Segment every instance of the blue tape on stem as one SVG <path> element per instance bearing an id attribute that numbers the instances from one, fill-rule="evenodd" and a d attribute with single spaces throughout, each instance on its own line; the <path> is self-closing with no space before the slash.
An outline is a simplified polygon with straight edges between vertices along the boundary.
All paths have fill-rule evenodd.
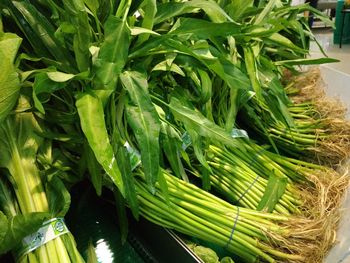
<path id="1" fill-rule="evenodd" d="M 258 174 L 255 179 L 253 181 L 248 187 L 235 202 L 234 204 L 238 204 L 244 197 L 248 192 L 254 185 L 260 177 Z"/>
<path id="2" fill-rule="evenodd" d="M 236 201 L 234 204 L 238 204 L 244 197 L 254 185 L 260 177 L 258 174 L 255 179 L 253 181 L 248 187 L 240 196 Z M 255 155 L 253 160 L 252 163 L 253 165 L 257 160 L 258 156 L 262 154 L 262 153 L 266 151 L 266 149 L 262 148 L 262 149 L 258 151 Z"/>
<path id="3" fill-rule="evenodd" d="M 237 213 L 234 223 L 233 227 L 230 234 L 230 237 L 225 247 L 227 249 L 229 245 L 232 240 L 236 227 L 238 221 L 239 213 L 239 208 L 237 205 L 236 209 L 237 207 Z"/>

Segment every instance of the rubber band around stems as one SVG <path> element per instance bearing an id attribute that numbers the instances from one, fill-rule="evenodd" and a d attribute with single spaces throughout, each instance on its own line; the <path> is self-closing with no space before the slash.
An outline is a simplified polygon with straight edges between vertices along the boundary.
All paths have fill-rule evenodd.
<path id="1" fill-rule="evenodd" d="M 245 196 L 254 185 L 260 177 L 258 174 L 255 179 L 253 181 L 248 187 L 240 196 L 234 203 L 234 205 L 238 204 Z M 263 152 L 268 151 L 264 148 L 262 148 L 262 149 L 258 151 L 255 155 L 253 160 L 252 161 L 251 165 L 255 163 L 256 163 L 258 156 L 262 154 Z"/>
<path id="2" fill-rule="evenodd" d="M 231 231 L 229 239 L 225 247 L 225 249 L 228 249 L 228 247 L 231 242 L 233 238 L 234 233 L 236 229 L 237 224 L 239 215 L 239 211 L 240 211 L 238 206 L 236 206 L 237 210 L 237 213 L 235 219 L 234 224 Z"/>

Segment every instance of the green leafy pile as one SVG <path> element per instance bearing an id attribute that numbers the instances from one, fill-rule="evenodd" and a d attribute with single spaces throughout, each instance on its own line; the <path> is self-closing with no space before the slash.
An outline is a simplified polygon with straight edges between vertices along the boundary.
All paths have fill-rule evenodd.
<path id="1" fill-rule="evenodd" d="M 19 78 L 25 88 L 29 102 L 25 111 L 43 127 L 34 133 L 44 142 L 31 152 L 33 160 L 37 160 L 44 173 L 60 178 L 69 186 L 84 177 L 89 178 L 100 196 L 104 185 L 114 191 L 120 216 L 125 219 L 124 209 L 127 205 L 137 219 L 141 214 L 164 226 L 171 227 L 196 237 L 196 227 L 189 225 L 190 229 L 181 228 L 171 221 L 174 215 L 169 212 L 160 217 L 151 209 L 146 214 L 142 197 L 148 196 L 147 206 L 154 207 L 154 202 L 161 202 L 165 208 L 171 195 L 170 182 L 174 175 L 188 184 L 193 173 L 202 179 L 202 189 L 209 190 L 211 185 L 230 200 L 249 208 L 284 214 L 293 217 L 293 213 L 312 217 L 309 222 L 310 232 L 323 250 L 317 253 L 321 259 L 332 241 L 329 232 L 335 224 L 321 224 L 333 217 L 347 183 L 345 178 L 326 168 L 281 156 L 245 137 L 239 129 L 242 123 L 236 121 L 237 114 L 249 117 L 252 126 L 267 134 L 263 143 L 275 144 L 265 122 L 277 123 L 290 132 L 298 132 L 298 120 L 290 107 L 291 102 L 282 83 L 283 72 L 296 66 L 332 62 L 336 61 L 327 57 L 315 60 L 307 58 L 309 40 L 314 39 L 301 14 L 310 9 L 328 23 L 324 16 L 307 5 L 290 6 L 287 0 L 247 1 L 238 0 L 216 1 L 197 0 L 187 1 L 123 1 L 93 0 L 62 1 L 0 0 L 1 13 L 5 29 L 19 34 L 24 39 L 16 64 L 20 69 Z M 311 257 L 317 246 L 310 245 L 311 250 L 299 256 L 300 243 L 294 244 L 286 242 L 284 237 L 265 241 L 265 232 L 257 236 L 241 238 L 260 244 L 255 238 L 263 240 L 259 251 L 249 245 L 241 253 L 239 242 L 230 244 L 230 251 L 238 254 L 247 262 L 262 258 L 274 263 L 273 255 L 292 261 Z M 224 245 L 233 226 L 227 223 L 224 234 L 214 240 L 209 233 L 199 237 Z M 19 91 L 19 86 L 4 98 L 11 101 L 3 110 L 7 113 L 14 109 Z M 316 211 L 300 212 L 309 209 L 318 200 L 329 200 L 333 202 L 321 203 Z M 252 183 L 256 187 L 243 199 L 238 197 L 249 190 Z M 164 168 L 173 170 L 170 177 L 164 173 Z M 181 192 L 177 192 L 178 205 L 182 203 Z M 205 212 L 211 207 L 209 203 L 203 206 Z M 337 199 L 327 198 L 336 192 Z M 296 220 L 285 220 L 294 226 Z M 270 240 L 277 246 L 268 247 Z M 137 175 L 133 170 L 140 165 Z M 258 233 L 260 228 L 252 223 Z"/>

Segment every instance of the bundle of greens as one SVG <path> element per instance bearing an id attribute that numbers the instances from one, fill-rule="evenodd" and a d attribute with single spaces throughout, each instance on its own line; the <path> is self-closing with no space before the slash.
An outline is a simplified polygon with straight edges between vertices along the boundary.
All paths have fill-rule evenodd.
<path id="1" fill-rule="evenodd" d="M 325 225 L 318 221 L 261 212 L 234 206 L 197 187 L 176 178 L 166 171 L 162 171 L 168 188 L 166 193 L 157 185 L 156 193 L 152 195 L 147 189 L 147 183 L 141 169 L 135 173 L 136 179 L 137 196 L 140 207 L 140 214 L 147 219 L 157 224 L 203 240 L 212 242 L 225 248 L 241 258 L 243 262 L 320 262 L 324 254 L 324 250 L 328 248 L 332 241 L 332 237 L 325 234 Z"/>
<path id="2" fill-rule="evenodd" d="M 263 137 L 265 141 L 269 141 L 275 148 L 276 152 L 289 155 L 298 158 L 304 158 L 304 160 L 321 163 L 327 165 L 333 166 L 338 164 L 349 156 L 350 135 L 349 131 L 349 122 L 340 118 L 322 116 L 315 106 L 311 103 L 290 104 L 287 109 L 293 117 L 293 126 L 289 127 L 271 116 L 269 110 L 258 105 L 256 101 L 252 100 L 245 106 L 247 111 L 242 111 L 241 121 L 242 125 L 250 127 L 257 135 L 255 138 Z M 255 115 L 260 114 L 261 118 L 257 119 Z"/>
<path id="3" fill-rule="evenodd" d="M 37 159 L 38 151 L 42 151 L 45 144 L 43 138 L 38 135 L 42 130 L 32 111 L 32 107 L 25 95 L 20 95 L 21 83 L 14 62 L 21 40 L 17 35 L 0 32 L 0 61 L 2 71 L 0 77 L 1 90 L 0 135 L 0 146 L 1 150 L 0 159 L 0 225 L 0 254 L 12 250 L 17 262 L 43 263 L 50 262 L 84 262 L 75 246 L 74 239 L 67 229 L 62 220 L 69 207 L 70 197 L 68 192 L 60 179 L 53 174 L 49 177 L 44 176 L 38 166 Z M 52 222 L 60 226 L 55 234 L 47 232 Z M 44 229 L 41 225 L 46 221 Z M 41 154 L 48 154 L 48 151 Z"/>
<path id="4" fill-rule="evenodd" d="M 337 164 L 349 157 L 350 151 L 350 124 L 346 117 L 346 107 L 339 99 L 328 97 L 325 93 L 323 81 L 320 72 L 319 68 L 312 68 L 307 71 L 297 75 L 290 80 L 286 85 L 285 89 L 292 102 L 289 109 L 294 116 L 314 124 L 315 129 L 308 131 L 319 135 L 326 134 L 325 139 L 321 138 L 317 144 L 317 150 L 315 150 L 316 159 L 326 164 Z"/>
<path id="5" fill-rule="evenodd" d="M 326 220 L 291 219 L 287 216 L 264 213 L 243 209 L 237 224 L 247 236 L 232 234 L 232 217 L 238 214 L 238 208 L 171 176 L 164 172 L 162 167 L 170 167 L 176 176 L 188 182 L 184 161 L 189 168 L 198 163 L 203 166 L 200 172 L 204 189 L 208 189 L 212 180 L 209 154 L 205 151 L 208 145 L 224 146 L 235 159 L 250 165 L 252 157 L 248 155 L 261 150 L 252 150 L 231 135 L 240 107 L 261 122 L 263 117 L 258 110 L 263 108 L 268 116 L 287 127 L 294 127 L 294 118 L 287 108 L 290 103 L 280 79 L 282 70 L 296 65 L 321 63 L 335 61 L 327 58 L 317 60 L 307 59 L 307 38 L 314 38 L 299 13 L 309 10 L 320 13 L 306 5 L 292 7 L 280 0 L 264 1 L 209 1 L 203 0 L 181 1 L 130 1 L 87 0 L 67 1 L 1 0 L 0 5 L 5 27 L 24 36 L 23 50 L 27 54 L 20 57 L 21 79 L 30 87 L 35 115 L 50 126 L 42 135 L 52 141 L 60 162 L 55 164 L 42 154 L 38 161 L 46 173 L 59 167 L 59 172 L 79 170 L 78 175 L 87 175 L 95 187 L 97 193 L 101 194 L 103 185 L 108 184 L 116 193 L 118 210 L 123 214 L 123 206 L 127 203 L 136 218 L 141 214 L 154 222 L 226 246 L 249 263 L 259 257 L 274 263 L 274 257 L 284 260 L 304 261 L 319 249 L 318 256 L 322 258 L 331 238 Z M 298 211 L 299 200 L 295 200 L 295 191 L 288 178 L 305 180 L 303 173 L 290 173 L 289 164 L 285 159 L 269 164 L 271 158 L 266 155 L 254 166 L 254 174 L 262 165 L 266 181 L 271 170 L 280 175 L 275 181 L 267 181 L 279 196 L 283 195 L 278 209 L 285 212 Z M 188 199 L 189 192 L 200 195 L 196 202 L 205 197 L 209 204 L 202 209 L 202 202 L 194 206 Z M 187 152 L 183 148 L 183 136 L 186 132 L 191 138 L 191 146 Z M 133 176 L 131 170 L 139 164 L 143 166 L 138 179 Z M 310 243 L 310 249 L 301 254 L 306 238 Z M 180 190 L 172 186 L 173 182 L 187 185 Z M 217 206 L 214 214 L 206 211 Z M 255 103 L 251 108 L 245 107 L 246 103 Z M 306 229 L 294 231 L 297 225 Z M 333 214 L 329 211 L 328 218 L 333 219 Z"/>

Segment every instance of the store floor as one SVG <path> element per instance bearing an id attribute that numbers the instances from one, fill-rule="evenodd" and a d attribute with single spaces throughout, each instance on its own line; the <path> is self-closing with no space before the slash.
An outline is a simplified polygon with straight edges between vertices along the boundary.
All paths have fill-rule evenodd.
<path id="1" fill-rule="evenodd" d="M 337 63 L 333 63 L 322 65 L 325 67 L 331 68 L 350 75 L 350 44 L 343 44 L 341 49 L 338 44 L 333 44 L 333 30 L 328 28 L 323 28 L 319 29 L 314 29 L 314 33 L 318 41 L 328 56 L 337 59 L 341 61 Z M 312 42 L 310 48 L 310 53 L 311 57 L 316 58 L 323 57 L 323 55 L 317 46 L 316 42 Z"/>

